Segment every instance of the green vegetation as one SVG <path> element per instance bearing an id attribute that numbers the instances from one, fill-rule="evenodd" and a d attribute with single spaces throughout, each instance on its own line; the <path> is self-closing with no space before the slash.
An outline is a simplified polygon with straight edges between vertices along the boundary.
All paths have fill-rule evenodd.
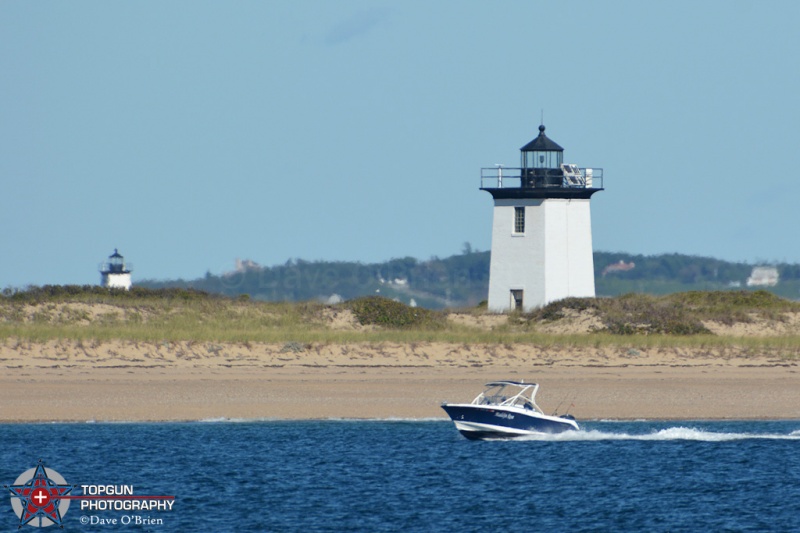
<path id="1" fill-rule="evenodd" d="M 297 303 L 253 301 L 247 298 L 230 298 L 194 290 L 137 288 L 128 292 L 95 287 L 54 286 L 4 293 L 0 298 L 0 338 L 5 342 L 41 342 L 62 339 L 90 342 L 121 340 L 136 342 L 257 342 L 305 345 L 313 343 L 447 342 L 461 344 L 499 344 L 528 343 L 543 347 L 629 347 L 634 350 L 656 347 L 722 349 L 734 346 L 758 353 L 767 351 L 791 358 L 800 353 L 800 336 L 785 336 L 742 338 L 715 336 L 703 324 L 711 321 L 727 325 L 760 321 L 782 325 L 790 313 L 800 313 L 800 303 L 782 299 L 766 291 L 689 292 L 657 297 L 633 294 L 612 298 L 571 298 L 555 302 L 531 314 L 513 314 L 506 320 L 496 320 L 479 306 L 457 312 L 464 320 L 449 320 L 446 313 L 405 305 L 382 297 L 359 298 L 334 305 L 311 302 Z M 577 316 L 596 318 L 593 333 L 547 334 L 549 324 L 572 321 Z M 485 318 L 491 325 L 479 324 Z"/>
<path id="2" fill-rule="evenodd" d="M 554 320 L 569 316 L 569 311 L 578 312 L 590 310 L 598 317 L 603 326 L 600 331 L 617 335 L 649 334 L 684 335 L 712 334 L 702 322 L 712 321 L 727 325 L 738 323 L 751 323 L 757 318 L 773 321 L 780 321 L 785 313 L 800 312 L 800 303 L 788 301 L 766 291 L 743 291 L 711 292 L 691 291 L 659 297 L 641 294 L 629 294 L 614 298 L 569 298 L 552 303 L 528 316 L 527 320 L 534 323 L 544 320 Z"/>
<path id="3" fill-rule="evenodd" d="M 349 301 L 344 306 L 352 311 L 361 325 L 372 325 L 398 329 L 440 330 L 446 327 L 446 318 L 443 313 L 429 310 L 423 308 L 406 306 L 402 303 L 381 297 L 370 296 Z"/>
<path id="4" fill-rule="evenodd" d="M 191 289 L 167 288 L 151 289 L 143 287 L 134 287 L 130 290 L 107 288 L 95 285 L 46 285 L 40 287 L 36 286 L 20 291 L 5 289 L 2 294 L 5 301 L 36 304 L 44 302 L 56 302 L 77 301 L 87 303 L 94 303 L 131 301 L 144 299 L 181 300 L 207 300 L 215 297 L 210 294 L 202 291 Z"/>

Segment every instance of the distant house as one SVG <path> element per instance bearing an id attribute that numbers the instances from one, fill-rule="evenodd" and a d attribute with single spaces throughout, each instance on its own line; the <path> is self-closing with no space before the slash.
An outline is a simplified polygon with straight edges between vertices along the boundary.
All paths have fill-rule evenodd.
<path id="1" fill-rule="evenodd" d="M 626 263 L 622 259 L 617 263 L 611 264 L 605 267 L 602 272 L 602 277 L 604 277 L 610 273 L 620 272 L 624 272 L 632 270 L 636 267 L 634 262 Z"/>
<path id="2" fill-rule="evenodd" d="M 235 271 L 233 272 L 226 273 L 226 275 L 232 275 L 238 273 L 246 272 L 250 270 L 257 270 L 261 268 L 261 265 L 249 259 L 243 259 L 235 258 Z"/>
<path id="3" fill-rule="evenodd" d="M 770 287 L 778 285 L 779 275 L 776 267 L 762 266 L 753 267 L 750 277 L 747 279 L 746 283 L 748 287 L 757 286 L 766 286 Z"/>

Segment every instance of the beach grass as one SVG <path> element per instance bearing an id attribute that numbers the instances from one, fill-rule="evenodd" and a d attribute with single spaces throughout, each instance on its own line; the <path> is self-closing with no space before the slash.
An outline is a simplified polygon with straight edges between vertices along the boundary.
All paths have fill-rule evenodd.
<path id="1" fill-rule="evenodd" d="M 189 290 L 166 289 L 121 291 L 91 287 L 53 286 L 6 294 L 0 297 L 0 339 L 42 342 L 65 339 L 85 342 L 119 340 L 139 342 L 173 342 L 182 341 L 236 343 L 404 343 L 437 342 L 456 344 L 534 344 L 541 347 L 612 348 L 635 350 L 690 348 L 723 354 L 727 349 L 757 353 L 776 353 L 788 358 L 800 358 L 800 335 L 792 334 L 756 336 L 713 335 L 705 325 L 710 321 L 726 324 L 762 322 L 781 324 L 793 313 L 800 313 L 800 304 L 761 291 L 691 292 L 658 297 L 634 294 L 611 298 L 567 298 L 528 314 L 513 313 L 506 321 L 487 327 L 448 320 L 454 312 L 441 312 L 411 307 L 385 298 L 369 297 L 332 305 L 315 302 L 294 303 L 253 301 L 246 297 L 230 298 Z M 547 333 L 546 325 L 568 320 L 578 314 L 594 316 L 597 326 L 590 331 L 581 333 Z M 482 317 L 493 317 L 483 308 L 456 311 L 479 322 Z"/>

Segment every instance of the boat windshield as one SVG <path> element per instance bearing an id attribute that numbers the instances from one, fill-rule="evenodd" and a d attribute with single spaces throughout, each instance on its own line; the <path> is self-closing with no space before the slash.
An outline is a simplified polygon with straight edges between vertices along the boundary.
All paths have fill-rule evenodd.
<path id="1" fill-rule="evenodd" d="M 541 412 L 534 400 L 535 398 L 536 384 L 512 384 L 499 383 L 495 384 L 490 384 L 487 389 L 474 400 L 472 404 L 485 405 L 511 406 L 520 408 L 529 409 Z"/>

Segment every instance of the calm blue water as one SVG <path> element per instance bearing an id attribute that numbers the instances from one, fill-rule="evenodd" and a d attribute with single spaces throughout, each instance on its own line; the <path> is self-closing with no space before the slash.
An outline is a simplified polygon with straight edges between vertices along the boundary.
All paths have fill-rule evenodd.
<path id="1" fill-rule="evenodd" d="M 695 531 L 800 531 L 800 422 L 588 422 L 582 431 L 539 440 L 474 442 L 460 436 L 449 421 L 408 421 L 211 422 L 152 424 L 64 424 L 0 425 L 0 484 L 9 485 L 41 459 L 71 484 L 129 484 L 137 494 L 175 495 L 173 512 L 82 512 L 74 500 L 64 519 L 65 531 Z M 161 519 L 164 523 L 144 525 L 81 526 L 81 516 L 119 518 L 124 514 Z M 19 522 L 8 499 L 0 499 L 0 531 L 15 531 Z"/>

